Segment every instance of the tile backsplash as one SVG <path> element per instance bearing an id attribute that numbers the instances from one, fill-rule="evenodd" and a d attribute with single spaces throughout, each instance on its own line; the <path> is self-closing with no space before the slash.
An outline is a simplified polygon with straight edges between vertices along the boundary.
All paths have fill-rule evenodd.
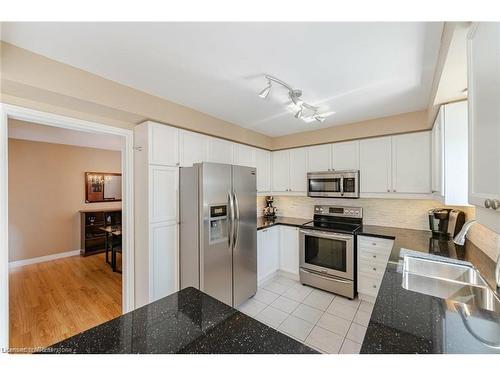
<path id="1" fill-rule="evenodd" d="M 312 219 L 314 205 L 331 205 L 363 207 L 363 223 L 370 225 L 374 225 L 398 227 L 402 228 L 428 230 L 429 229 L 427 211 L 432 208 L 444 207 L 442 204 L 434 200 L 385 199 L 371 199 L 365 198 L 355 199 L 348 199 L 312 198 L 300 196 L 274 196 L 274 204 L 278 209 L 278 215 Z M 466 213 L 467 219 L 474 217 L 474 207 L 455 207 Z M 257 202 L 259 212 L 265 205 L 265 201 L 264 197 L 258 197 Z"/>
<path id="2" fill-rule="evenodd" d="M 498 256 L 500 255 L 500 235 L 496 233 L 484 226 L 480 224 L 475 224 L 470 228 L 468 233 L 467 238 L 492 259 L 496 261 Z"/>

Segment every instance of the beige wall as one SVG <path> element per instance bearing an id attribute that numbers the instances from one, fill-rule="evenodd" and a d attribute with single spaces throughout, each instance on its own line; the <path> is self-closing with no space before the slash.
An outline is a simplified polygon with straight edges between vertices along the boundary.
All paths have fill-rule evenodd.
<path id="1" fill-rule="evenodd" d="M 216 118 L 209 115 L 112 81 L 99 76 L 56 61 L 4 42 L 0 42 L 1 64 L 1 100 L 6 103 L 26 106 L 34 108 L 122 127 L 130 128 L 146 120 L 155 121 L 264 148 L 271 148 L 271 138 L 256 132 Z"/>
<path id="2" fill-rule="evenodd" d="M 273 149 L 281 149 L 334 142 L 353 139 L 358 139 L 393 134 L 412 132 L 425 130 L 429 128 L 427 124 L 427 110 L 407 113 L 376 119 L 355 123 L 321 129 L 273 138 Z"/>
<path id="3" fill-rule="evenodd" d="M 9 139 L 9 177 L 9 262 L 80 249 L 80 227 L 79 210 L 92 208 L 121 208 L 121 202 L 99 203 L 85 204 L 85 186 L 84 171 L 121 172 L 121 152 L 48 143 Z"/>

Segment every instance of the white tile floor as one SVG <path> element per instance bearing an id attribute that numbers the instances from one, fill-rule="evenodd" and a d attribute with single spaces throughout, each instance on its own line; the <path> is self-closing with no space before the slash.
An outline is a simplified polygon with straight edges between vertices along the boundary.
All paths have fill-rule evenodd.
<path id="1" fill-rule="evenodd" d="M 359 353 L 373 308 L 373 304 L 358 299 L 352 300 L 301 284 L 297 281 L 282 276 L 278 276 L 258 289 L 255 296 L 241 305 L 238 309 L 242 312 L 324 353 L 332 353 L 350 354 Z"/>

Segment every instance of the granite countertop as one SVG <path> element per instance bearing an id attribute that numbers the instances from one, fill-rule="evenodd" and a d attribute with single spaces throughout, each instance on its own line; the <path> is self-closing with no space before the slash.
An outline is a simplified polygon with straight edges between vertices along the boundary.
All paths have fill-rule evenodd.
<path id="1" fill-rule="evenodd" d="M 257 220 L 257 230 L 259 230 L 271 227 L 275 225 L 283 225 L 299 227 L 311 221 L 311 219 L 296 218 L 292 217 L 286 217 L 278 216 L 274 218 L 258 217 Z"/>
<path id="2" fill-rule="evenodd" d="M 225 353 L 274 353 L 278 354 L 293 353 L 317 353 L 316 351 L 194 288 L 187 288 L 60 342 L 45 349 L 41 353 L 203 353 L 211 354 Z"/>
<path id="3" fill-rule="evenodd" d="M 452 300 L 440 298 L 408 290 L 403 287 L 403 277 L 399 263 L 401 254 L 404 249 L 470 262 L 479 270 L 490 286 L 494 286 L 494 262 L 472 243 L 467 240 L 465 246 L 456 245 L 450 240 L 432 238 L 430 231 L 425 231 L 365 225 L 357 234 L 394 239 L 394 244 L 360 353 L 500 353 L 500 349 L 490 344 L 500 340 L 500 315 L 491 311 L 472 308 L 466 310 L 468 315 L 463 313 Z M 490 345 L 483 343 L 489 341 Z"/>

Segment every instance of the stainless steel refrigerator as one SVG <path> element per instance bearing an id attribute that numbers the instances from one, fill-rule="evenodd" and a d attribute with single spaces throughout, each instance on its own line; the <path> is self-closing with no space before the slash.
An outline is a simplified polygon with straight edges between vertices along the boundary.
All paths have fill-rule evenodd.
<path id="1" fill-rule="evenodd" d="M 257 287 L 257 248 L 256 211 L 256 168 L 205 162 L 180 169 L 180 288 L 193 286 L 225 303 L 236 307 L 256 293 Z"/>

